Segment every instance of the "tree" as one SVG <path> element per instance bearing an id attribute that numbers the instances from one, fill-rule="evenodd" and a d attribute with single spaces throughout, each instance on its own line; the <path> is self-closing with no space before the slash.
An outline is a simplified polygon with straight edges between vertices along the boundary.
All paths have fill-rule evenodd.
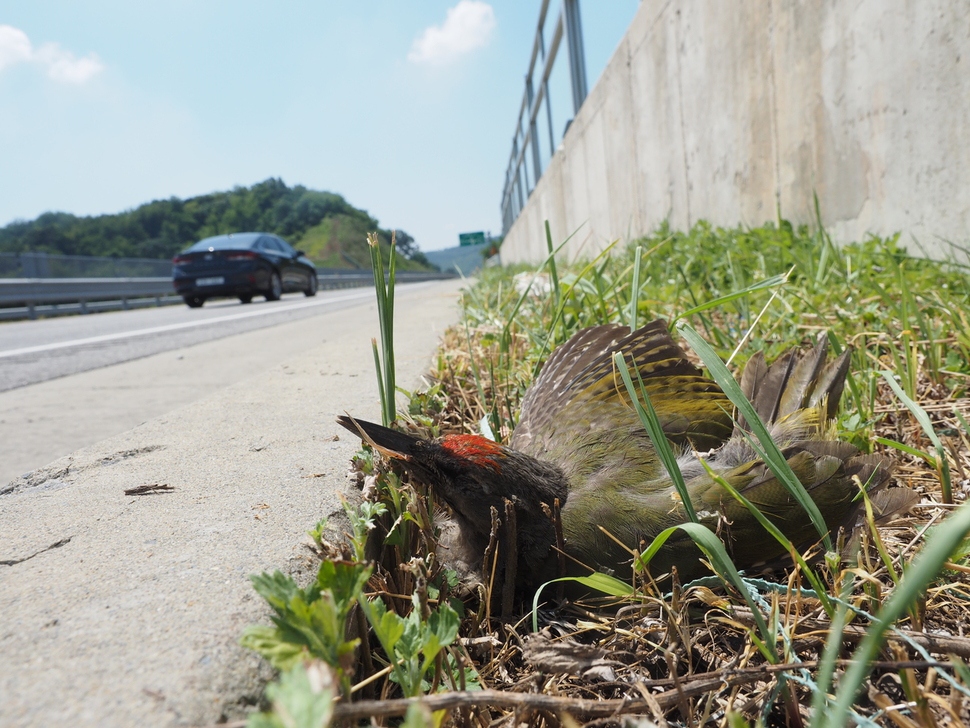
<path id="1" fill-rule="evenodd" d="M 309 230 L 319 231 L 322 221 L 341 219 L 353 223 L 342 228 L 377 232 L 383 244 L 389 244 L 391 234 L 365 211 L 354 207 L 338 194 L 308 189 L 300 184 L 291 188 L 278 178 L 271 178 L 248 187 L 238 186 L 229 191 L 212 193 L 183 200 L 176 197 L 151 202 L 118 214 L 83 217 L 61 212 L 47 212 L 32 221 L 17 221 L 0 229 L 0 252 L 44 252 L 56 254 L 155 258 L 168 258 L 203 237 L 237 231 L 257 231 L 279 234 L 298 247 Z M 397 237 L 401 253 L 409 259 L 419 252 L 412 236 L 398 229 Z M 334 250 L 337 262 L 345 259 L 340 250 Z"/>

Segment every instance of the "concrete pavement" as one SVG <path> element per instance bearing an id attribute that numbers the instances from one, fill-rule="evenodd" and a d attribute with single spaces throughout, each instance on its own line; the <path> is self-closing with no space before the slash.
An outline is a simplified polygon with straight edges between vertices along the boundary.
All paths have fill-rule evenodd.
<path id="1" fill-rule="evenodd" d="M 125 431 L 155 417 L 202 398 L 206 394 L 255 375 L 291 357 L 333 340 L 327 319 L 316 320 L 324 311 L 318 304 L 315 317 L 288 321 L 276 315 L 262 319 L 273 323 L 251 331 L 221 324 L 218 331 L 209 330 L 205 335 L 223 337 L 198 343 L 185 335 L 158 342 L 164 336 L 140 337 L 137 347 L 129 347 L 124 340 L 101 356 L 110 364 L 0 392 L 0 489 L 14 478 L 76 450 Z M 97 353 L 74 347 L 58 353 L 73 360 L 97 358 Z M 348 305 L 365 306 L 373 300 L 373 290 L 356 290 L 355 294 L 368 294 L 365 298 L 333 304 L 334 309 Z M 86 317 L 75 324 L 76 329 L 85 323 L 89 332 L 93 318 L 116 318 L 132 312 L 120 312 Z M 214 311 L 260 310 L 255 303 L 248 307 L 216 305 Z M 18 322 L 21 331 L 31 324 L 51 323 L 64 328 L 65 318 L 37 322 Z M 406 298 L 414 285 L 424 289 L 428 284 L 423 283 L 400 288 L 398 294 Z M 346 292 L 322 292 L 312 303 L 327 301 L 327 293 L 346 296 Z M 156 309 L 135 312 L 143 322 L 149 312 L 158 317 Z M 11 366 L 9 359 L 0 359 L 0 371 Z M 114 363 L 121 355 L 142 358 Z M 162 313 L 185 313 L 162 308 Z M 12 324 L 0 327 L 3 334 Z M 0 391 L 5 378 L 0 376 Z"/>
<path id="2" fill-rule="evenodd" d="M 15 481 L 0 501 L 0 725 L 202 725 L 240 717 L 258 700 L 269 670 L 257 657 L 237 645 L 246 624 L 268 622 L 268 612 L 248 582 L 249 574 L 278 568 L 307 579 L 314 569 L 301 544 L 313 523 L 338 508 L 337 493 L 345 487 L 349 458 L 359 445 L 335 424 L 334 417 L 345 410 L 373 420 L 379 416 L 370 340 L 378 332 L 376 312 L 370 303 L 355 317 L 350 309 L 315 319 L 326 332 L 327 343 L 193 403 L 88 447 Z M 458 317 L 454 304 L 459 283 L 446 281 L 399 299 L 396 342 L 398 377 L 403 386 L 414 385 L 426 368 L 441 332 Z M 152 483 L 169 484 L 174 491 L 146 496 L 125 496 L 123 490 Z"/>

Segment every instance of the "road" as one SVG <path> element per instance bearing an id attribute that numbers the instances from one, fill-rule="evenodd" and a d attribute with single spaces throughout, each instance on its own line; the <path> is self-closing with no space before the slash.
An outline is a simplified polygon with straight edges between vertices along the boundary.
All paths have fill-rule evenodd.
<path id="1" fill-rule="evenodd" d="M 235 301 L 209 302 L 202 310 L 176 306 L 0 324 L 0 488 L 12 479 L 70 453 L 194 401 L 327 341 L 329 332 L 319 317 L 339 309 L 373 307 L 373 288 L 323 291 L 310 300 L 299 294 L 287 295 L 279 302 L 242 305 Z M 397 286 L 402 301 L 439 283 L 417 283 Z M 369 375 L 373 365 L 367 361 L 366 370 Z"/>
<path id="2" fill-rule="evenodd" d="M 369 288 L 322 291 L 314 298 L 306 298 L 301 294 L 290 294 L 275 302 L 256 301 L 246 306 L 235 300 L 214 301 L 201 309 L 191 309 L 186 306 L 171 306 L 0 324 L 0 392 L 162 352 L 317 315 L 323 311 L 347 307 L 373 300 L 374 292 Z"/>
<path id="3" fill-rule="evenodd" d="M 340 413 L 380 419 L 370 340 L 379 330 L 375 304 L 369 300 L 339 311 L 320 305 L 319 314 L 1 393 L 0 402 L 27 392 L 26 406 L 50 396 L 61 419 L 80 428 L 74 436 L 93 437 L 91 423 L 115 418 L 124 431 L 77 450 L 66 444 L 68 454 L 0 488 L 0 726 L 98 726 L 205 726 L 239 719 L 260 700 L 270 669 L 253 653 L 240 647 L 239 638 L 247 624 L 271 624 L 268 606 L 255 594 L 248 575 L 278 569 L 307 584 L 319 566 L 305 548 L 306 533 L 322 518 L 341 511 L 339 495 L 356 493 L 348 476 L 349 462 L 361 443 L 335 423 Z M 395 350 L 399 383 L 407 389 L 419 385 L 443 330 L 458 319 L 456 301 L 460 280 L 403 287 L 398 291 Z M 72 396 L 86 388 L 102 414 L 95 416 Z M 168 490 L 151 495 L 130 495 L 131 488 L 164 484 Z M 120 424 L 126 415 L 145 420 L 131 429 Z M 26 428 L 6 426 L 0 442 Z M 156 417 L 146 412 L 154 405 L 165 410 Z M 306 352 L 287 352 L 290 346 L 307 346 Z"/>

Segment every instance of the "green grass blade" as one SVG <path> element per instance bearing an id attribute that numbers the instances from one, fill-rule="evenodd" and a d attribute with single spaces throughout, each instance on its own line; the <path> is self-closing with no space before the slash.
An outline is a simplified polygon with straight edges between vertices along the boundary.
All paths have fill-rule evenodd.
<path id="1" fill-rule="evenodd" d="M 835 608 L 828 596 L 823 584 L 815 572 L 807 563 L 789 539 L 764 515 L 762 511 L 737 490 L 725 479 L 712 470 L 706 461 L 701 459 L 702 464 L 712 479 L 727 491 L 733 497 L 746 507 L 756 519 L 791 555 L 807 578 L 820 601 L 829 618 L 833 617 Z"/>
<path id="2" fill-rule="evenodd" d="M 697 524 L 698 518 L 692 504 L 690 496 L 675 456 L 640 376 L 638 369 L 639 396 L 635 388 L 623 352 L 615 352 L 614 357 L 614 364 L 619 373 L 641 422 L 646 430 L 657 453 L 676 489 L 690 521 Z"/>
<path id="3" fill-rule="evenodd" d="M 711 376 L 741 413 L 763 449 L 759 453 L 779 481 L 808 514 L 821 538 L 827 551 L 832 551 L 832 545 L 827 526 L 817 506 L 805 488 L 795 475 L 751 403 L 746 399 L 734 378 L 714 351 L 700 335 L 686 323 L 679 323 L 677 329 L 706 366 Z"/>
<path id="4" fill-rule="evenodd" d="M 931 467 L 936 468 L 937 466 L 935 458 L 926 452 L 900 442 L 889 438 L 881 437 L 876 436 L 874 441 L 897 450 L 921 459 L 928 463 Z"/>
<path id="5" fill-rule="evenodd" d="M 382 419 L 384 426 L 390 425 L 385 419 L 385 415 L 387 411 L 386 399 L 386 395 L 382 373 L 379 351 L 376 339 L 372 338 L 372 348 L 377 377 L 377 381 L 381 406 Z"/>
<path id="6" fill-rule="evenodd" d="M 521 294 L 506 319 L 502 332 L 500 343 L 504 353 L 507 353 L 510 341 L 510 331 L 519 310 L 528 296 L 531 289 L 535 282 L 541 274 L 543 270 L 560 250 L 565 246 L 572 237 L 570 234 L 560 245 L 550 252 L 546 259 L 535 270 L 533 275 L 525 289 Z"/>
<path id="7" fill-rule="evenodd" d="M 970 504 L 963 504 L 930 534 L 925 545 L 906 570 L 898 585 L 880 611 L 853 655 L 848 669 L 840 681 L 839 687 L 833 707 L 813 721 L 813 728 L 841 728 L 847 724 L 849 711 L 871 670 L 871 665 L 883 643 L 887 632 L 892 626 L 923 594 L 927 586 L 940 572 L 944 564 L 970 532 Z"/>
<path id="8" fill-rule="evenodd" d="M 545 219 L 544 223 L 548 255 L 548 263 L 551 279 L 553 292 L 557 306 L 561 298 L 559 278 L 555 258 L 555 253 L 549 221 Z"/>
<path id="9" fill-rule="evenodd" d="M 789 273 L 776 275 L 759 281 L 744 288 L 695 306 L 678 314 L 672 321 L 673 323 L 691 316 L 739 299 L 761 290 L 769 290 L 787 283 L 790 270 Z"/>
<path id="10" fill-rule="evenodd" d="M 568 300 L 573 294 L 576 288 L 585 278 L 588 273 L 593 270 L 599 261 L 608 255 L 618 241 L 613 241 L 576 275 L 572 283 L 565 286 L 565 293 L 551 322 L 546 328 L 546 336 L 542 347 L 538 353 L 532 373 L 532 380 L 536 377 L 545 359 L 545 355 L 553 340 L 553 332 L 561 320 Z"/>
<path id="11" fill-rule="evenodd" d="M 392 232 L 385 297 L 385 309 L 381 315 L 385 322 L 386 338 L 383 342 L 384 348 L 385 375 L 386 383 L 385 387 L 388 397 L 389 413 L 389 421 L 393 422 L 396 418 L 396 366 L 394 350 L 394 318 L 396 269 L 397 265 L 396 242 L 396 233 Z"/>
<path id="12" fill-rule="evenodd" d="M 635 592 L 631 585 L 603 572 L 595 572 L 586 576 L 562 577 L 548 581 L 539 586 L 533 598 L 532 619 L 533 631 L 538 633 L 538 607 L 541 593 L 546 586 L 561 582 L 571 582 L 578 583 L 592 590 L 606 595 L 620 598 L 632 596 Z"/>
<path id="13" fill-rule="evenodd" d="M 367 239 L 371 260 L 377 300 L 383 358 L 381 371 L 383 375 L 381 386 L 383 393 L 382 400 L 382 423 L 388 427 L 396 418 L 396 394 L 393 353 L 393 287 L 390 292 L 390 301 L 388 301 L 388 287 L 385 281 L 383 263 L 380 251 L 379 238 L 376 233 L 368 233 Z M 394 264 L 394 252 L 392 247 L 390 265 L 393 272 Z"/>
<path id="14" fill-rule="evenodd" d="M 846 580 L 843 597 L 839 602 L 834 615 L 830 619 L 829 633 L 826 640 L 817 672 L 817 682 L 813 691 L 812 701 L 813 727 L 816 717 L 823 716 L 827 706 L 829 693 L 835 672 L 835 664 L 841 652 L 843 641 L 842 637 L 848 616 L 847 598 L 851 591 L 851 580 Z"/>
<path id="15" fill-rule="evenodd" d="M 917 403 L 905 394 L 895 379 L 892 372 L 884 370 L 880 374 L 900 400 L 910 411 L 934 446 L 937 454 L 937 462 L 936 466 L 941 482 L 942 498 L 944 503 L 953 504 L 949 465 L 944 447 L 935 430 L 925 410 Z"/>
<path id="16" fill-rule="evenodd" d="M 719 538 L 707 527 L 699 523 L 685 523 L 666 529 L 656 536 L 648 548 L 635 562 L 635 569 L 643 571 L 653 557 L 674 532 L 679 529 L 688 534 L 705 555 L 721 579 L 735 588 L 745 600 L 750 609 L 766 650 L 766 658 L 774 663 L 778 661 L 775 645 L 776 641 L 774 633 L 770 630 L 758 605 L 754 600 Z"/>
<path id="17" fill-rule="evenodd" d="M 635 331 L 638 327 L 638 311 L 639 295 L 641 283 L 642 246 L 637 245 L 635 252 L 635 258 L 630 293 L 630 306 L 628 320 L 628 324 L 631 331 Z"/>

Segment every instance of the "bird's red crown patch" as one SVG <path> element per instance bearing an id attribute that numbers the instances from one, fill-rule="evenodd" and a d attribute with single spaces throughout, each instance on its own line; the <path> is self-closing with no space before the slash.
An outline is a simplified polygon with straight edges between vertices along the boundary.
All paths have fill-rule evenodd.
<path id="1" fill-rule="evenodd" d="M 465 459 L 482 466 L 489 467 L 497 471 L 501 470 L 496 458 L 505 456 L 501 446 L 487 438 L 477 435 L 448 435 L 441 442 L 442 447 L 454 455 Z"/>

